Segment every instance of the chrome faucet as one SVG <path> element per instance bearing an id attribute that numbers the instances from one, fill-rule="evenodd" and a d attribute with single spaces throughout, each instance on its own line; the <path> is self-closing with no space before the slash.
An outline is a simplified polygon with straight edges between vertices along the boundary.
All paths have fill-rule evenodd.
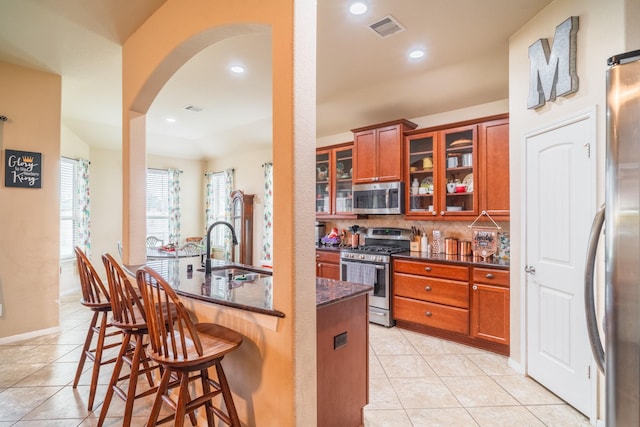
<path id="1" fill-rule="evenodd" d="M 211 275 L 211 248 L 210 235 L 213 229 L 218 225 L 223 225 L 229 228 L 231 232 L 232 238 L 232 242 L 234 246 L 238 244 L 238 241 L 233 226 L 229 223 L 225 221 L 217 221 L 212 224 L 209 227 L 206 234 L 206 240 L 207 238 L 206 246 L 207 250 L 206 254 L 205 271 L 205 275 Z"/>

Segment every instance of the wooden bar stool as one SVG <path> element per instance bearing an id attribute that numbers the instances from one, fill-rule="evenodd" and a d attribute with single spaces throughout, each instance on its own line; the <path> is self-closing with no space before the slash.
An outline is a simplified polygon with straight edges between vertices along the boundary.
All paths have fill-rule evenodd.
<path id="1" fill-rule="evenodd" d="M 144 267 L 137 271 L 137 282 L 143 296 L 148 326 L 151 347 L 148 351 L 150 357 L 165 368 L 147 425 L 152 426 L 165 422 L 173 418 L 175 426 L 183 426 L 185 415 L 202 406 L 205 406 L 208 425 L 214 426 L 214 414 L 229 426 L 240 427 L 240 423 L 229 386 L 221 364 L 223 357 L 228 353 L 238 348 L 242 341 L 242 336 L 236 332 L 220 325 L 208 323 L 193 323 L 186 309 L 168 283 L 150 267 Z M 177 374 L 180 379 L 179 390 L 174 400 L 169 393 L 171 373 Z M 191 398 L 189 391 L 189 382 L 198 380 L 202 383 L 202 395 Z M 167 417 L 157 420 L 163 401 L 176 411 Z M 213 405 L 212 399 L 220 393 L 227 410 L 226 413 L 219 407 Z M 215 367 L 218 381 L 209 378 L 208 371 L 209 367 Z M 167 307 L 172 304 L 176 307 L 174 311 Z"/>
<path id="2" fill-rule="evenodd" d="M 94 312 L 87 334 L 73 384 L 73 388 L 76 388 L 84 368 L 85 360 L 88 358 L 93 361 L 92 377 L 91 381 L 88 404 L 88 410 L 92 411 L 95 396 L 100 367 L 108 363 L 112 363 L 117 359 L 102 360 L 103 351 L 121 345 L 121 342 L 115 342 L 105 345 L 105 338 L 121 334 L 119 330 L 106 331 L 112 326 L 107 320 L 108 313 L 111 312 L 111 304 L 109 294 L 90 261 L 79 247 L 75 247 L 76 256 L 81 284 L 82 296 L 81 304 L 89 308 Z M 96 345 L 92 348 L 93 334 L 97 334 Z"/>
<path id="3" fill-rule="evenodd" d="M 130 426 L 132 417 L 134 399 L 154 394 L 157 390 L 150 372 L 161 367 L 156 363 L 149 364 L 150 360 L 145 354 L 145 337 L 148 333 L 147 324 L 142 299 L 137 290 L 131 283 L 122 268 L 110 254 L 103 254 L 102 258 L 107 274 L 113 317 L 111 324 L 123 332 L 123 338 L 121 346 L 103 404 L 101 409 L 98 426 L 102 426 L 105 420 L 114 393 L 125 401 L 125 410 L 122 426 Z M 145 374 L 150 387 L 136 395 L 138 378 L 140 374 Z M 121 376 L 122 368 L 125 362 L 130 366 L 130 374 Z M 126 392 L 119 384 L 128 379 Z"/>

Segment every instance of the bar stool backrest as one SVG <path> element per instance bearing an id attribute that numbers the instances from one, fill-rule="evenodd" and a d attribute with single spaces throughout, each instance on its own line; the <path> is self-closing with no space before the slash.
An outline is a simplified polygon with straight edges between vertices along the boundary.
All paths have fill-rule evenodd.
<path id="1" fill-rule="evenodd" d="M 110 304 L 110 298 L 109 293 L 84 252 L 78 247 L 74 248 L 76 255 L 83 299 L 82 304 L 90 307 L 94 306 L 95 307 L 103 306 L 106 304 Z"/>
<path id="2" fill-rule="evenodd" d="M 175 361 L 187 361 L 203 355 L 203 349 L 196 328 L 183 304 L 169 284 L 155 271 L 147 266 L 137 270 L 137 282 L 143 297 L 151 347 L 156 356 Z"/>
<path id="3" fill-rule="evenodd" d="M 112 307 L 113 321 L 114 325 L 127 325 L 146 324 L 146 319 L 144 309 L 141 298 L 122 268 L 110 254 L 104 253 L 102 258 L 107 274 Z"/>

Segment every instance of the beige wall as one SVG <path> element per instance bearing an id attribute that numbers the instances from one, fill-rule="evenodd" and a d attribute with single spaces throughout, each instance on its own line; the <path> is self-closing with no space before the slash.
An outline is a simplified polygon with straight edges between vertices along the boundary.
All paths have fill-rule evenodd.
<path id="1" fill-rule="evenodd" d="M 125 244 L 130 243 L 131 253 L 124 256 L 134 260 L 143 258 L 143 248 L 134 246 L 139 231 L 135 227 L 142 214 L 138 196 L 145 134 L 141 121 L 153 99 L 164 83 L 183 62 L 203 48 L 233 34 L 257 30 L 256 24 L 269 26 L 272 34 L 273 95 L 274 231 L 274 307 L 285 313 L 285 317 L 277 321 L 276 329 L 266 328 L 252 321 L 216 310 L 210 314 L 202 311 L 200 320 L 212 320 L 229 326 L 246 336 L 241 350 L 224 357 L 241 419 L 250 425 L 280 426 L 306 425 L 316 417 L 315 328 L 315 305 L 312 190 L 315 137 L 315 3 L 303 0 L 243 1 L 228 7 L 226 2 L 206 0 L 169 0 L 124 44 L 123 55 L 123 209 L 130 214 L 122 219 Z"/>
<path id="2" fill-rule="evenodd" d="M 4 186 L 4 166 L 0 167 L 0 223 L 2 227 L 0 234 L 0 301 L 3 311 L 0 321 L 0 338 L 58 327 L 59 237 L 59 168 L 60 146 L 61 77 L 0 62 L 0 92 L 2 99 L 1 113 L 10 119 L 6 122 L 0 122 L 0 147 L 4 164 L 4 149 L 11 149 L 38 152 L 42 153 L 42 189 L 9 188 Z"/>

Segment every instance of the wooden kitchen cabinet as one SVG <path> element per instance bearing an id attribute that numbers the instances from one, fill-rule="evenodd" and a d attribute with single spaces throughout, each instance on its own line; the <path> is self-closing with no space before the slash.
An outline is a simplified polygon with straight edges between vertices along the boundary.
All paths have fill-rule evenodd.
<path id="1" fill-rule="evenodd" d="M 333 251 L 317 249 L 316 252 L 316 277 L 322 277 L 331 279 L 340 280 L 340 255 L 338 251 Z"/>
<path id="2" fill-rule="evenodd" d="M 509 193 L 510 189 L 509 158 L 509 122 L 508 117 L 479 124 L 479 154 L 480 162 L 479 167 L 480 187 L 480 209 L 485 211 L 496 219 L 509 220 L 510 212 L 510 202 Z"/>
<path id="3" fill-rule="evenodd" d="M 473 182 L 477 169 L 477 125 L 473 124 L 436 131 L 426 131 L 406 136 L 406 154 L 409 164 L 408 173 L 406 178 L 409 189 L 408 202 L 406 208 L 407 215 L 443 219 L 462 217 L 469 218 L 478 214 L 478 190 Z M 448 189 L 448 184 L 454 185 L 453 192 Z"/>
<path id="4" fill-rule="evenodd" d="M 353 178 L 353 183 L 391 182 L 403 180 L 404 174 L 404 131 L 415 129 L 418 125 L 403 119 L 395 121 L 351 130 L 354 134 L 354 144 L 353 153 L 354 157 Z"/>
<path id="5" fill-rule="evenodd" d="M 508 347 L 510 340 L 510 330 L 509 326 L 510 304 L 509 271 L 484 268 L 473 268 L 471 300 L 471 336 L 475 338 L 502 344 Z"/>
<path id="6" fill-rule="evenodd" d="M 469 335 L 469 267 L 396 259 L 393 263 L 393 279 L 394 289 L 393 304 L 394 320 L 399 321 L 404 321 L 466 335 Z"/>
<path id="7" fill-rule="evenodd" d="M 316 218 L 338 218 L 347 219 L 359 217 L 352 213 L 352 180 L 353 158 L 353 143 L 349 142 L 342 144 L 326 147 L 316 150 Z"/>
<path id="8" fill-rule="evenodd" d="M 501 268 L 477 267 L 473 264 L 449 263 L 443 260 L 436 262 L 394 255 L 393 260 L 393 316 L 398 327 L 423 333 L 508 355 L 509 349 L 509 271 Z"/>
<path id="9" fill-rule="evenodd" d="M 408 166 L 405 175 L 407 196 L 406 200 L 406 218 L 412 220 L 462 220 L 473 221 L 483 210 L 500 220 L 509 220 L 509 144 L 508 115 L 501 115 L 488 118 L 408 132 L 405 138 L 405 156 Z M 449 183 L 464 184 L 452 192 L 447 189 Z"/>

